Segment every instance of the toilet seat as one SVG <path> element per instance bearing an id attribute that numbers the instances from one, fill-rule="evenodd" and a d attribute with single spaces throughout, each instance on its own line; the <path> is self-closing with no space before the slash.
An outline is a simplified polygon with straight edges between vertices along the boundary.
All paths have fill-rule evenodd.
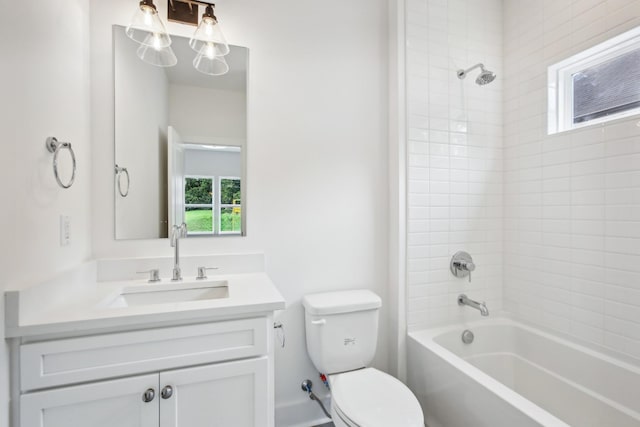
<path id="1" fill-rule="evenodd" d="M 424 419 L 419 402 L 410 390 L 401 382 L 392 376 L 372 368 L 366 368 L 358 370 L 329 376 L 332 394 L 332 404 L 335 410 L 347 425 L 352 425 L 356 427 L 424 427 Z"/>

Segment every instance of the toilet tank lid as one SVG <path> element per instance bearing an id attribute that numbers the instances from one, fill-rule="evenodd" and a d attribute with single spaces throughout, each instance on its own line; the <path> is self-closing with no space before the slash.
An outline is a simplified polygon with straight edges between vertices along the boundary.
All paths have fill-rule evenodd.
<path id="1" fill-rule="evenodd" d="M 381 298 L 370 290 L 350 290 L 344 291 L 329 292 L 306 295 L 303 299 L 303 305 L 307 313 L 314 315 L 322 315 L 343 313 L 377 309 L 381 307 Z"/>

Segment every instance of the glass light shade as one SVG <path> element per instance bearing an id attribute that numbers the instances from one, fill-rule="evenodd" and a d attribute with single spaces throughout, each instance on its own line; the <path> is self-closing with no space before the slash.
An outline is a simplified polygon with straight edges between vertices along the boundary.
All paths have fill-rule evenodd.
<path id="1" fill-rule="evenodd" d="M 136 11 L 130 23 L 125 32 L 128 37 L 137 42 L 144 45 L 151 43 L 158 48 L 163 48 L 171 45 L 171 39 L 155 7 L 152 2 L 142 1 Z M 155 37 L 149 38 L 150 34 Z"/>
<path id="2" fill-rule="evenodd" d="M 208 16 L 205 14 L 189 42 L 192 49 L 198 52 L 208 43 L 212 43 L 215 47 L 217 56 L 223 56 L 228 54 L 230 50 L 227 42 L 221 30 L 220 25 L 214 17 Z"/>
<path id="3" fill-rule="evenodd" d="M 149 40 L 145 39 L 145 43 L 141 44 L 136 51 L 138 57 L 144 61 L 152 65 L 162 67 L 169 67 L 177 65 L 177 58 L 170 46 L 161 47 L 159 42 L 152 40 L 157 36 L 154 34 L 149 34 L 148 37 Z"/>
<path id="4" fill-rule="evenodd" d="M 207 43 L 202 46 L 195 58 L 193 62 L 194 68 L 200 72 L 208 75 L 217 76 L 225 74 L 229 71 L 229 67 L 224 57 L 220 55 L 216 55 L 216 48 L 213 43 Z"/>

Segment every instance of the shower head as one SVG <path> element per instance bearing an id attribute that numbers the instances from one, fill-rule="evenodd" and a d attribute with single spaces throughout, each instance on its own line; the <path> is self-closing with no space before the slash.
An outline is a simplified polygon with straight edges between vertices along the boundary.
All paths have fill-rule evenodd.
<path id="1" fill-rule="evenodd" d="M 490 83 L 496 78 L 496 74 L 492 71 L 484 70 L 478 76 L 475 81 L 478 85 L 485 85 Z"/>
<path id="2" fill-rule="evenodd" d="M 476 68 L 480 68 L 482 70 L 478 76 L 475 81 L 479 85 L 485 85 L 491 83 L 496 77 L 495 73 L 484 68 L 484 65 L 481 63 L 479 63 L 470 68 L 465 70 L 461 69 L 457 71 L 457 75 L 459 79 L 464 79 L 469 72 Z"/>

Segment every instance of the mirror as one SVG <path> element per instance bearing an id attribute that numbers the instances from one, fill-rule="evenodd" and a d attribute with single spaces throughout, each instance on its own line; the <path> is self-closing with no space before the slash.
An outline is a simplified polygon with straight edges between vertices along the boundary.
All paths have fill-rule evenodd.
<path id="1" fill-rule="evenodd" d="M 204 236 L 245 235 L 246 211 L 247 85 L 248 49 L 234 45 L 226 58 L 230 70 L 220 77 L 199 73 L 192 64 L 197 53 L 189 47 L 187 38 L 172 35 L 172 48 L 178 60 L 177 65 L 165 68 L 154 66 L 142 61 L 137 54 L 138 44 L 126 36 L 124 27 L 113 26 L 115 109 L 115 154 L 114 177 L 115 211 L 115 239 L 142 239 L 167 238 L 174 224 L 186 223 L 189 237 Z"/>

